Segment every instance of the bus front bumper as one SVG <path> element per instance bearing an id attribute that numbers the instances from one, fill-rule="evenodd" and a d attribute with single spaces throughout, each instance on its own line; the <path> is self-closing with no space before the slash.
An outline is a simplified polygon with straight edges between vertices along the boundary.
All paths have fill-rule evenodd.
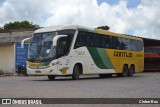
<path id="1" fill-rule="evenodd" d="M 35 69 L 36 68 L 31 68 L 27 67 L 27 74 L 30 75 L 40 75 L 38 76 L 43 75 L 62 75 L 61 71 L 59 70 L 55 67 L 53 68 L 54 67 L 50 67 L 42 69 L 37 68 Z"/>

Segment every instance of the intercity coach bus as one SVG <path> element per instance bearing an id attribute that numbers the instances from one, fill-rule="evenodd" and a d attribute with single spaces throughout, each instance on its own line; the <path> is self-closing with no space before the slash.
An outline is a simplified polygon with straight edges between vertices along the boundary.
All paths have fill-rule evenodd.
<path id="1" fill-rule="evenodd" d="M 48 76 L 49 80 L 54 80 L 56 76 L 72 76 L 72 79 L 78 80 L 80 75 L 85 74 L 99 74 L 100 77 L 110 77 L 114 74 L 118 76 L 122 76 L 125 77 L 129 76 L 133 76 L 134 73 L 138 72 L 142 72 L 144 69 L 144 55 L 143 40 L 139 38 L 131 36 L 128 36 L 110 32 L 110 31 L 99 29 L 92 29 L 76 25 L 77 26 L 66 26 L 52 27 L 42 28 L 35 31 L 31 38 L 25 38 L 21 44 L 23 48 L 24 41 L 31 39 L 30 40 L 29 54 L 27 64 L 27 71 L 28 75 L 44 75 Z"/>

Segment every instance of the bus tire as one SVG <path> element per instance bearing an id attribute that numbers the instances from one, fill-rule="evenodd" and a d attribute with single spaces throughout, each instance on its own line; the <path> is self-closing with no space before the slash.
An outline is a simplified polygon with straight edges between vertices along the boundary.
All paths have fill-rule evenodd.
<path id="1" fill-rule="evenodd" d="M 135 67 L 132 65 L 131 64 L 128 74 L 128 76 L 131 76 L 129 77 L 133 76 L 133 75 L 135 72 Z"/>
<path id="2" fill-rule="evenodd" d="M 55 75 L 48 75 L 48 78 L 50 81 L 55 80 Z"/>
<path id="3" fill-rule="evenodd" d="M 100 79 L 101 78 L 105 78 L 105 74 L 99 74 Z"/>
<path id="4" fill-rule="evenodd" d="M 73 80 L 78 80 L 80 75 L 80 69 L 79 65 L 76 64 L 74 67 L 72 77 Z"/>
<path id="5" fill-rule="evenodd" d="M 128 75 L 128 67 L 129 66 L 125 65 L 123 67 L 122 75 L 121 73 L 122 77 L 127 77 Z"/>

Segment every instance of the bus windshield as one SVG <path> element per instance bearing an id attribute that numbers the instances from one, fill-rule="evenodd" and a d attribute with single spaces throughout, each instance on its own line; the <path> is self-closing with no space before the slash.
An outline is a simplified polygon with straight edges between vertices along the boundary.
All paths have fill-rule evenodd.
<path id="1" fill-rule="evenodd" d="M 53 44 L 53 38 L 58 35 L 64 34 L 70 36 L 68 37 L 71 41 L 73 37 L 73 34 L 74 36 L 73 30 L 63 30 L 59 31 L 51 32 L 37 33 L 33 34 L 32 37 L 30 46 L 29 50 L 29 54 L 28 59 L 34 61 L 43 61 L 52 60 L 56 58 L 57 57 L 57 53 L 58 49 L 57 51 L 58 48 L 54 47 Z M 69 46 L 71 45 L 69 44 L 68 44 Z M 60 43 L 59 45 L 61 45 Z"/>
<path id="2" fill-rule="evenodd" d="M 35 60 L 35 61 L 48 59 L 50 58 L 54 58 L 55 56 L 56 51 L 55 47 L 52 47 L 52 41 L 55 36 L 56 36 L 56 32 L 51 32 L 53 33 L 43 33 L 33 34 L 30 46 L 29 57 L 29 59 Z"/>

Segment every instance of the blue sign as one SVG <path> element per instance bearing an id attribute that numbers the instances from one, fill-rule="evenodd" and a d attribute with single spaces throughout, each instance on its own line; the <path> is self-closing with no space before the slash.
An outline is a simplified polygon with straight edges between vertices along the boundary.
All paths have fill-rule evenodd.
<path id="1" fill-rule="evenodd" d="M 16 57 L 15 62 L 16 66 L 15 64 L 16 69 L 16 73 L 18 73 L 18 67 L 22 66 L 20 67 L 26 67 L 26 63 L 28 55 L 28 48 L 29 44 L 24 44 L 24 48 L 21 48 L 21 43 L 16 43 L 15 46 L 15 53 Z"/>

